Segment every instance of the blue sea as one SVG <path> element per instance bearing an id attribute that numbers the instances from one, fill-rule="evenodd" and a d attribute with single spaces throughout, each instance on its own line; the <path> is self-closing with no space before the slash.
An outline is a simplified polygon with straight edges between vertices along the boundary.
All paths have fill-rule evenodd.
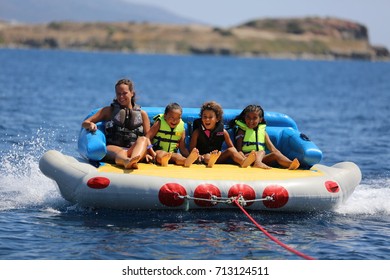
<path id="1" fill-rule="evenodd" d="M 163 106 L 174 101 L 185 107 L 200 107 L 204 101 L 215 100 L 225 108 L 242 108 L 251 103 L 260 104 L 265 110 L 286 113 L 297 122 L 299 130 L 307 135 L 323 152 L 323 164 L 330 165 L 343 161 L 354 161 L 361 169 L 364 178 L 347 202 L 333 211 L 310 213 L 285 213 L 251 212 L 252 217 L 270 233 L 288 246 L 318 260 L 390 260 L 390 63 L 359 61 L 318 61 L 202 56 L 146 55 L 122 53 L 36 50 L 0 49 L 0 260 L 302 260 L 299 256 L 288 251 L 268 238 L 239 210 L 209 212 L 205 211 L 176 212 L 92 210 L 73 205 L 63 199 L 53 181 L 43 175 L 38 168 L 38 161 L 46 150 L 55 149 L 77 157 L 77 138 L 82 120 L 92 109 L 108 105 L 114 97 L 114 84 L 119 78 L 126 77 L 134 81 L 138 103 L 142 106 Z"/>

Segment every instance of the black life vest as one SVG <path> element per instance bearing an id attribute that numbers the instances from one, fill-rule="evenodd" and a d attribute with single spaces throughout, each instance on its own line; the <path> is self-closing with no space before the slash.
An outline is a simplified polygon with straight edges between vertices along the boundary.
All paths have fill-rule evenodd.
<path id="1" fill-rule="evenodd" d="M 197 140 L 196 147 L 201 155 L 209 153 L 215 150 L 219 150 L 219 152 L 222 148 L 222 144 L 224 143 L 224 126 L 222 121 L 219 121 L 216 125 L 215 129 L 211 131 L 210 132 L 210 136 L 207 136 L 206 131 L 201 121 L 201 119 L 196 119 L 193 124 L 193 128 L 199 130 L 199 135 Z"/>
<path id="2" fill-rule="evenodd" d="M 115 100 L 111 105 L 112 109 L 111 120 L 106 122 L 105 130 L 106 138 L 106 145 L 114 145 L 122 147 L 130 147 L 134 144 L 138 137 L 144 135 L 143 126 L 143 121 L 141 113 L 141 109 L 139 105 L 135 105 L 133 109 L 125 108 L 121 107 L 119 103 Z"/>

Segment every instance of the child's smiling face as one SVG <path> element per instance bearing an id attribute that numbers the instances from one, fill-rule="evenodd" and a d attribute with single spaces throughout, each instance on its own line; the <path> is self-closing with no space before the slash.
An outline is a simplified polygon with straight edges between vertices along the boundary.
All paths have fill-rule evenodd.
<path id="1" fill-rule="evenodd" d="M 181 119 L 182 114 L 181 110 L 177 109 L 172 109 L 174 110 L 170 110 L 169 112 L 164 115 L 164 117 L 166 121 L 171 128 L 175 128 L 179 123 Z"/>
<path id="2" fill-rule="evenodd" d="M 259 123 L 261 122 L 262 118 L 261 119 L 258 112 L 247 112 L 245 116 L 245 122 L 248 127 L 248 128 L 253 129 L 258 126 Z"/>
<path id="3" fill-rule="evenodd" d="M 201 117 L 203 126 L 206 128 L 204 129 L 213 130 L 216 126 L 216 125 L 219 120 L 220 119 L 217 119 L 216 113 L 212 110 L 204 110 Z"/>

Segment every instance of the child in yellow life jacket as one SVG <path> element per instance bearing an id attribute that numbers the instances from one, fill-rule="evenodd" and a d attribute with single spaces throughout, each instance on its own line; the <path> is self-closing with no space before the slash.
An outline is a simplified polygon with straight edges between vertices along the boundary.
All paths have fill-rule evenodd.
<path id="1" fill-rule="evenodd" d="M 216 163 L 226 163 L 230 159 L 244 168 L 248 167 L 254 162 L 255 158 L 254 152 L 246 157 L 242 154 L 238 152 L 230 138 L 229 133 L 224 129 L 223 118 L 223 111 L 221 105 L 213 101 L 202 104 L 200 112 L 201 118 L 194 121 L 194 130 L 191 136 L 190 148 L 197 148 L 200 154 L 200 158 L 208 167 L 212 167 Z M 227 149 L 221 151 L 224 142 L 226 143 Z"/>
<path id="2" fill-rule="evenodd" d="M 252 151 L 256 151 L 256 158 L 253 167 L 268 169 L 272 167 L 269 166 L 277 163 L 283 167 L 293 170 L 297 169 L 300 165 L 298 159 L 291 160 L 282 154 L 272 143 L 266 131 L 266 123 L 264 117 L 264 112 L 260 105 L 248 105 L 235 119 L 234 121 L 238 128 L 236 135 L 236 146 L 237 150 L 246 155 Z M 270 151 L 267 155 L 265 151 L 265 147 Z"/>
<path id="3" fill-rule="evenodd" d="M 166 106 L 164 114 L 161 114 L 154 117 L 155 122 L 148 132 L 146 137 L 149 138 L 152 144 L 148 146 L 149 153 L 155 157 L 157 163 L 163 166 L 167 166 L 169 162 L 186 167 L 190 167 L 192 163 L 198 159 L 199 153 L 197 149 L 193 149 L 190 154 L 185 145 L 185 132 L 184 123 L 181 118 L 182 114 L 182 109 L 180 105 L 176 103 L 172 103 Z M 176 152 L 179 148 L 180 153 Z"/>

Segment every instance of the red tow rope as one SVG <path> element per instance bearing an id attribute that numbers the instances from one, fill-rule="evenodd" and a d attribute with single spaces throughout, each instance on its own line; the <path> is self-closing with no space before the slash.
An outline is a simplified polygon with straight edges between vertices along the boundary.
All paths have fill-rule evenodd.
<path id="1" fill-rule="evenodd" d="M 314 258 L 304 254 L 294 249 L 283 243 L 276 238 L 270 234 L 258 223 L 252 218 L 249 214 L 241 205 L 238 201 L 240 197 L 239 195 L 238 197 L 233 200 L 233 201 L 237 207 L 239 207 L 242 212 L 255 224 L 257 228 L 261 231 L 268 237 L 273 241 L 282 247 L 295 254 L 305 259 L 310 260 L 315 260 Z"/>

